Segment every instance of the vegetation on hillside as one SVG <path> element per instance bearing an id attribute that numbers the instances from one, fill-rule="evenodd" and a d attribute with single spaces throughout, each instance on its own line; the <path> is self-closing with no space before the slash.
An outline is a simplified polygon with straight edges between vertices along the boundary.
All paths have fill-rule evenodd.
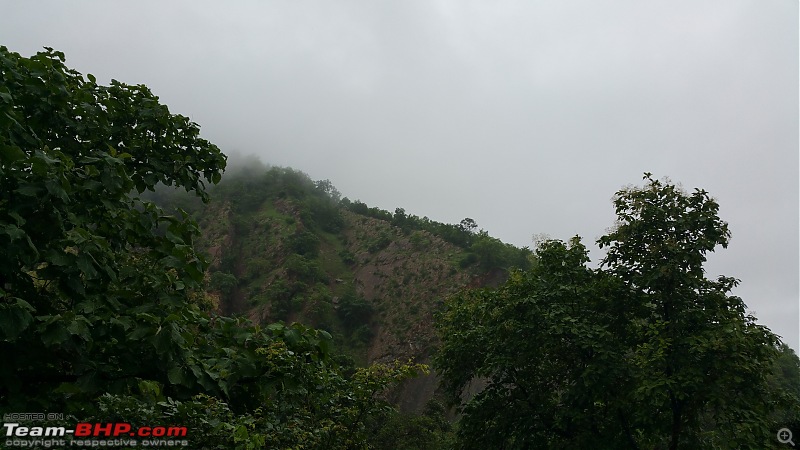
<path id="1" fill-rule="evenodd" d="M 394 214 L 343 198 L 329 180 L 313 181 L 305 174 L 288 168 L 270 167 L 256 160 L 249 162 L 244 169 L 227 174 L 219 185 L 210 190 L 211 202 L 207 205 L 189 199 L 178 191 L 160 190 L 149 197 L 162 206 L 186 208 L 197 220 L 202 233 L 197 246 L 210 254 L 209 287 L 223 311 L 247 314 L 257 322 L 300 321 L 328 331 L 333 335 L 339 349 L 362 365 L 373 360 L 389 360 L 399 357 L 426 358 L 436 346 L 431 317 L 444 298 L 469 284 L 472 278 L 487 273 L 506 273 L 511 268 L 529 268 L 531 253 L 527 248 L 519 249 L 491 237 L 469 218 L 456 225 L 448 225 L 410 215 L 399 207 Z"/>
<path id="2" fill-rule="evenodd" d="M 399 228 L 406 235 L 420 231 L 425 231 L 461 248 L 467 252 L 459 262 L 460 268 L 466 268 L 476 264 L 481 271 L 489 271 L 495 269 L 507 270 L 513 268 L 526 269 L 530 267 L 531 259 L 531 253 L 528 248 L 519 248 L 492 237 L 484 230 L 477 230 L 477 224 L 472 218 L 465 218 L 458 224 L 447 224 L 431 220 L 427 216 L 422 218 L 408 213 L 402 208 L 396 208 L 394 214 L 375 207 L 369 207 L 365 204 L 357 200 L 353 202 L 346 198 L 341 201 L 343 207 L 353 212 L 366 216 L 386 221 Z"/>

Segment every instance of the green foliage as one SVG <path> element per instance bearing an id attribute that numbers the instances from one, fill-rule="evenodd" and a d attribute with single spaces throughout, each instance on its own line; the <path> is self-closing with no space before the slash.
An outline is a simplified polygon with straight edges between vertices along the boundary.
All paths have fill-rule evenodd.
<path id="1" fill-rule="evenodd" d="M 255 164 L 247 170 L 241 170 L 226 177 L 215 190 L 215 196 L 230 201 L 235 211 L 240 214 L 252 214 L 267 201 L 273 202 L 277 200 L 291 203 L 297 206 L 298 215 L 306 227 L 335 233 L 341 230 L 344 223 L 338 206 L 340 194 L 328 180 L 314 182 L 304 173 L 289 168 L 267 167 L 260 164 Z"/>
<path id="2" fill-rule="evenodd" d="M 512 245 L 506 244 L 496 238 L 490 237 L 486 231 L 482 231 L 473 236 L 473 242 L 470 248 L 471 252 L 475 257 L 479 263 L 481 268 L 486 271 L 496 268 L 509 269 L 514 267 L 524 269 L 528 267 L 528 255 Z"/>
<path id="3" fill-rule="evenodd" d="M 324 281 L 326 276 L 319 266 L 317 262 L 296 254 L 289 257 L 285 264 L 287 275 L 296 280 L 307 283 L 314 283 L 318 281 Z"/>
<path id="4" fill-rule="evenodd" d="M 213 290 L 221 292 L 227 295 L 231 293 L 235 289 L 238 284 L 238 281 L 236 277 L 229 273 L 216 271 L 211 273 L 209 287 Z"/>
<path id="5" fill-rule="evenodd" d="M 469 233 L 474 233 L 476 229 L 477 231 L 478 225 L 473 219 L 469 218 L 465 218 L 460 222 L 459 227 L 462 230 Z"/>
<path id="6" fill-rule="evenodd" d="M 335 233 L 341 231 L 344 225 L 344 220 L 339 209 L 339 203 L 341 195 L 329 180 L 325 180 L 315 182 L 316 192 L 317 195 L 311 196 L 306 206 L 311 213 L 311 221 L 325 231 Z"/>
<path id="7" fill-rule="evenodd" d="M 339 302 L 337 312 L 342 322 L 348 330 L 353 330 L 362 325 L 368 324 L 374 312 L 372 305 L 362 297 L 358 295 L 353 291 L 348 291 L 342 297 Z"/>
<path id="8" fill-rule="evenodd" d="M 289 301 L 294 294 L 294 290 L 290 284 L 283 278 L 278 278 L 269 285 L 264 293 L 266 298 L 279 301 L 282 300 Z"/>
<path id="9" fill-rule="evenodd" d="M 341 261 L 347 265 L 352 265 L 356 263 L 356 259 L 355 255 L 351 252 L 345 249 L 342 249 L 338 254 L 339 258 L 340 256 Z"/>
<path id="10" fill-rule="evenodd" d="M 334 203 L 338 203 L 341 198 L 341 194 L 329 180 L 321 180 L 314 183 L 316 190 L 320 192 L 325 196 L 329 198 Z"/>
<path id="11" fill-rule="evenodd" d="M 289 245 L 292 251 L 300 255 L 302 255 L 308 258 L 313 258 L 317 256 L 319 252 L 320 240 L 315 234 L 307 231 L 302 231 L 294 234 L 290 239 Z"/>
<path id="12" fill-rule="evenodd" d="M 490 237 L 486 231 L 476 232 L 477 224 L 473 219 L 465 218 L 458 224 L 446 224 L 430 220 L 426 217 L 421 218 L 417 216 L 407 214 L 403 208 L 397 208 L 393 214 L 375 207 L 371 208 L 359 201 L 352 202 L 346 198 L 341 201 L 341 206 L 355 213 L 381 220 L 386 221 L 397 227 L 406 234 L 410 234 L 412 243 L 416 248 L 424 244 L 425 238 L 419 231 L 426 231 L 470 252 L 469 259 L 461 260 L 459 264 L 461 268 L 470 267 L 475 262 L 480 262 L 478 268 L 484 272 L 496 269 L 506 270 L 512 268 L 526 269 L 530 267 L 530 259 L 531 251 L 527 247 L 519 248 L 506 244 L 495 238 Z M 388 236 L 382 236 L 369 243 L 368 249 L 372 254 L 386 247 L 390 242 Z"/>
<path id="13" fill-rule="evenodd" d="M 392 225 L 398 228 L 405 234 L 410 233 L 412 224 L 408 216 L 403 208 L 396 208 L 393 216 L 391 221 Z"/>
<path id="14" fill-rule="evenodd" d="M 199 137 L 199 128 L 185 117 L 171 114 L 145 86 L 130 86 L 115 81 L 107 88 L 65 67 L 63 54 L 50 50 L 26 59 L 0 46 L 0 260 L 0 316 L 2 339 L 0 349 L 6 357 L 0 371 L 0 405 L 23 410 L 49 405 L 53 408 L 79 408 L 100 392 L 125 392 L 135 385 L 138 378 L 157 378 L 160 369 L 169 370 L 179 364 L 182 349 L 171 344 L 184 342 L 190 333 L 183 319 L 193 313 L 189 293 L 202 287 L 204 262 L 191 247 L 198 228 L 184 216 L 168 216 L 152 204 L 130 196 L 131 191 L 153 190 L 157 183 L 180 186 L 206 199 L 203 180 L 217 182 L 226 160 L 217 148 Z"/>
<path id="15" fill-rule="evenodd" d="M 718 205 L 702 190 L 687 195 L 674 186 L 647 178 L 647 186 L 619 191 L 614 199 L 619 219 L 616 229 L 598 241 L 609 249 L 601 269 L 589 269 L 586 249 L 576 237 L 568 245 L 558 241 L 544 241 L 536 251 L 536 265 L 528 272 L 513 272 L 507 283 L 496 290 L 469 290 L 449 299 L 437 322 L 443 346 L 436 359 L 446 391 L 456 403 L 468 385 L 480 379 L 487 385 L 463 405 L 458 434 L 460 448 L 763 448 L 773 443 L 776 426 L 770 415 L 787 397 L 768 382 L 776 356 L 777 337 L 747 314 L 742 299 L 728 294 L 737 281 L 730 278 L 705 279 L 702 267 L 706 253 L 729 240 L 728 226 L 717 217 Z"/>
<path id="16" fill-rule="evenodd" d="M 442 450 L 452 448 L 452 426 L 445 416 L 445 408 L 437 401 L 432 399 L 426 406 L 424 412 L 420 415 L 399 413 L 394 411 L 389 412 L 370 426 L 373 430 L 370 436 L 370 443 L 373 448 L 380 449 L 409 450 Z"/>
<path id="17" fill-rule="evenodd" d="M 352 335 L 355 340 L 360 343 L 364 344 L 368 344 L 371 340 L 374 334 L 368 324 L 364 324 L 354 329 Z"/>
<path id="18" fill-rule="evenodd" d="M 465 255 L 459 259 L 458 264 L 460 268 L 465 269 L 473 265 L 478 261 L 478 256 L 471 252 Z"/>
<path id="19" fill-rule="evenodd" d="M 370 208 L 364 203 L 357 200 L 354 202 L 350 202 L 347 198 L 345 202 L 343 199 L 343 205 L 349 208 L 352 212 L 366 216 L 389 222 L 394 218 L 390 212 L 374 207 Z"/>
<path id="20" fill-rule="evenodd" d="M 4 356 L 0 371 L 0 412 L 57 411 L 100 422 L 125 421 L 139 426 L 175 420 L 192 427 L 192 448 L 270 448 L 348 449 L 367 447 L 366 419 L 386 412 L 388 405 L 375 397 L 389 386 L 424 370 L 424 366 L 409 364 L 376 365 L 344 375 L 330 355 L 331 334 L 298 325 L 255 326 L 244 319 L 220 317 L 200 308 L 206 262 L 192 248 L 199 229 L 184 211 L 173 217 L 137 195 L 161 185 L 182 187 L 206 200 L 205 182 L 217 183 L 226 161 L 218 148 L 199 137 L 199 127 L 182 116 L 171 114 L 145 86 L 130 86 L 114 81 L 106 88 L 65 67 L 63 54 L 50 50 L 26 59 L 0 46 L 0 262 L 0 351 Z M 307 177 L 285 172 L 274 187 L 283 198 L 304 198 Z M 299 278 L 319 280 L 318 269 L 298 254 L 293 269 Z M 212 283 L 224 291 L 237 283 L 230 268 L 212 275 Z M 238 208 L 248 208 L 259 201 L 244 194 Z"/>
<path id="21" fill-rule="evenodd" d="M 382 232 L 376 237 L 367 244 L 367 250 L 371 253 L 375 253 L 380 251 L 384 249 L 390 245 L 392 241 L 390 237 L 386 232 Z"/>
<path id="22" fill-rule="evenodd" d="M 249 369 L 241 373 L 231 370 L 219 374 L 240 379 L 230 386 L 238 390 L 226 401 L 203 394 L 182 400 L 177 400 L 157 394 L 148 398 L 129 396 L 105 396 L 100 399 L 98 411 L 91 417 L 92 421 L 102 422 L 125 421 L 137 426 L 168 421 L 186 426 L 192 433 L 190 440 L 194 448 L 231 448 L 242 449 L 283 448 L 338 449 L 365 448 L 369 438 L 366 419 L 383 416 L 391 410 L 386 402 L 376 400 L 375 396 L 389 386 L 426 370 L 423 366 L 410 364 L 377 365 L 354 370 L 350 376 L 343 375 L 329 356 L 330 336 L 298 325 L 290 327 L 276 324 L 263 329 L 234 326 L 236 340 L 249 342 L 247 346 L 240 344 L 218 349 L 216 353 L 238 356 L 233 358 L 210 359 L 209 365 L 222 363 L 231 369 L 230 363 L 238 360 L 248 363 L 236 370 Z M 238 354 L 247 350 L 255 352 L 256 358 Z"/>
<path id="23" fill-rule="evenodd" d="M 430 244 L 430 240 L 423 232 L 419 231 L 414 231 L 410 236 L 409 240 L 414 248 L 414 249 L 419 250 L 423 250 Z"/>
<path id="24" fill-rule="evenodd" d="M 796 436 L 800 431 L 800 360 L 793 350 L 785 344 L 781 344 L 778 348 L 779 352 L 773 363 L 773 370 L 768 380 L 771 390 L 779 395 L 776 406 L 770 417 L 773 429 L 778 429 L 784 427 L 791 429 Z"/>

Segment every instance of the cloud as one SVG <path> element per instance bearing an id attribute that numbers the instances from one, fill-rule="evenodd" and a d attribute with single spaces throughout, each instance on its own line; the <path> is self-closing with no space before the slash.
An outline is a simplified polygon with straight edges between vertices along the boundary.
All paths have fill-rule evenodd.
<path id="1" fill-rule="evenodd" d="M 106 81 L 112 78 L 149 85 L 173 111 L 188 115 L 203 126 L 203 134 L 224 149 L 259 154 L 267 163 L 292 166 L 320 179 L 330 179 L 343 194 L 389 210 L 402 206 L 410 213 L 454 223 L 469 216 L 497 237 L 518 245 L 531 245 L 531 234 L 542 233 L 565 239 L 579 233 L 589 243 L 613 224 L 612 194 L 622 186 L 640 182 L 644 170 L 708 191 L 718 199 L 734 234 L 730 248 L 713 256 L 708 273 L 731 275 L 743 279 L 738 292 L 763 321 L 799 350 L 798 321 L 798 215 L 798 7 L 796 2 L 751 2 L 742 0 L 653 2 L 626 1 L 498 2 L 422 0 L 397 2 L 315 1 L 277 2 L 68 2 L 10 3 L 0 21 L 4 44 L 25 55 L 47 44 L 66 52 L 69 65 Z"/>

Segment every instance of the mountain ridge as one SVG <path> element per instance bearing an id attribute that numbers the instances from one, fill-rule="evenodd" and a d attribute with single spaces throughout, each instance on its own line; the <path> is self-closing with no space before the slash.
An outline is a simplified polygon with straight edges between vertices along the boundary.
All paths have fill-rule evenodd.
<path id="1" fill-rule="evenodd" d="M 196 246 L 208 255 L 208 293 L 222 314 L 243 314 L 256 323 L 299 322 L 330 331 L 340 352 L 358 366 L 406 359 L 428 364 L 438 342 L 433 324 L 436 311 L 442 306 L 445 298 L 463 289 L 501 283 L 511 267 L 530 265 L 530 250 L 520 249 L 491 237 L 469 218 L 454 226 L 407 214 L 401 207 L 392 213 L 341 197 L 330 181 L 312 181 L 306 174 L 292 169 L 264 166 L 226 175 L 219 185 L 210 190 L 211 200 L 207 206 L 177 193 L 161 192 L 154 197 L 155 202 L 189 211 L 202 231 Z M 408 382 L 390 396 L 403 410 L 419 412 L 436 391 L 439 379 L 434 374 Z"/>

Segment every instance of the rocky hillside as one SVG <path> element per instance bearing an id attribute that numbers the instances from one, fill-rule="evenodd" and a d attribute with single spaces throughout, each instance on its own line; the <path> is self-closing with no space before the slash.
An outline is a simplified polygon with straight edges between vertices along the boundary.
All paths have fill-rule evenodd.
<path id="1" fill-rule="evenodd" d="M 197 245 L 209 255 L 208 287 L 221 312 L 245 314 L 257 322 L 300 322 L 327 330 L 334 336 L 339 352 L 356 365 L 400 359 L 428 363 L 437 341 L 433 325 L 434 314 L 444 298 L 460 289 L 502 280 L 509 266 L 523 266 L 529 263 L 529 252 L 503 243 L 476 229 L 474 221 L 466 219 L 457 225 L 448 225 L 406 214 L 401 208 L 391 213 L 340 197 L 335 188 L 327 181 L 313 182 L 304 173 L 282 168 L 263 168 L 227 177 L 212 192 L 212 201 L 207 206 L 177 194 L 159 196 L 158 201 L 184 208 L 198 220 L 202 235 Z M 402 409 L 419 411 L 434 394 L 438 384 L 435 376 L 413 380 L 395 395 Z"/>

